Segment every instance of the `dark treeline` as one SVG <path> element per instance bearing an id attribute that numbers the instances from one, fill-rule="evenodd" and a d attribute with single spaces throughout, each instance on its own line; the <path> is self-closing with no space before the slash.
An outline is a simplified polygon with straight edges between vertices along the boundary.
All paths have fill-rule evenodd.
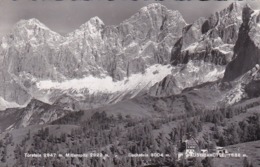
<path id="1" fill-rule="evenodd" d="M 38 132 L 33 134 L 29 131 L 20 144 L 14 145 L 13 140 L 11 134 L 7 135 L 4 140 L 0 140 L 0 146 L 1 162 L 5 164 L 7 156 L 7 145 L 13 145 L 14 147 L 14 154 L 15 162 L 14 166 L 34 166 L 57 167 L 71 166 L 72 167 L 88 166 L 95 167 L 137 167 L 145 166 L 145 164 L 153 164 L 156 166 L 165 165 L 173 167 L 182 166 L 208 166 L 212 165 L 211 159 L 202 160 L 196 159 L 190 160 L 176 161 L 176 152 L 185 150 L 183 143 L 183 137 L 189 138 L 189 136 L 196 138 L 199 134 L 203 133 L 203 139 L 198 139 L 200 148 L 212 148 L 214 145 L 223 146 L 251 141 L 260 140 L 260 123 L 259 114 L 249 114 L 246 118 L 239 121 L 231 121 L 241 114 L 247 114 L 248 105 L 244 108 L 222 108 L 200 111 L 182 116 L 156 119 L 137 119 L 130 116 L 123 117 L 120 113 L 116 116 L 106 114 L 106 112 L 97 112 L 85 120 L 80 120 L 85 113 L 82 111 L 75 113 L 53 122 L 51 126 L 46 126 L 38 130 Z M 110 157 L 105 159 L 99 158 L 82 158 L 78 157 L 72 158 L 24 158 L 24 152 L 29 153 L 59 153 L 63 154 L 68 153 L 80 154 L 93 152 L 102 153 L 102 155 L 108 154 Z M 148 158 L 133 158 L 127 157 L 128 153 L 161 153 L 170 155 L 170 157 Z M 71 125 L 77 125 L 71 130 L 63 129 L 62 124 Z M 203 129 L 210 126 L 210 131 L 204 134 Z M 59 133 L 53 133 L 53 129 L 58 128 Z M 164 131 L 165 125 L 171 130 Z M 118 154 L 121 158 L 113 157 Z"/>

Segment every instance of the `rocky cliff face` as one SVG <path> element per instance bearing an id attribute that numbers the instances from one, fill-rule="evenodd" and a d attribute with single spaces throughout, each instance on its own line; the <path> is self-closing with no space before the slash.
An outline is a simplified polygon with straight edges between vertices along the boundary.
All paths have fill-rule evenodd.
<path id="1" fill-rule="evenodd" d="M 253 96 L 252 90 L 254 90 L 256 91 L 255 95 L 257 95 L 257 88 L 255 88 L 255 83 L 257 83 L 260 78 L 260 67 L 258 64 L 248 71 L 231 82 L 229 82 L 230 89 L 228 89 L 228 91 L 223 94 L 221 102 L 225 104 L 232 105 L 239 102 L 244 98 L 252 98 Z M 229 83 L 227 82 L 222 82 L 221 85 Z"/>
<path id="2" fill-rule="evenodd" d="M 236 58 L 227 66 L 223 80 L 226 81 L 231 81 L 235 79 L 248 71 L 254 67 L 255 65 L 260 63 L 260 50 L 259 39 L 260 33 L 259 35 L 260 29 L 260 15 L 259 11 L 255 11 L 250 8 L 249 6 L 245 6 L 243 9 L 243 23 L 240 28 L 238 39 L 234 48 L 234 55 Z"/>
<path id="3" fill-rule="evenodd" d="M 225 67 L 231 60 L 235 58 L 233 55 L 233 47 L 238 38 L 239 28 L 242 23 L 242 6 L 237 3 L 233 3 L 225 9 L 214 14 L 207 18 L 200 18 L 193 23 L 183 28 L 182 37 L 173 45 L 171 56 L 171 62 L 177 69 L 180 68 L 181 70 L 175 73 L 173 71 L 172 76 L 168 76 L 162 81 L 157 84 L 150 89 L 150 94 L 154 96 L 161 96 L 179 93 L 185 88 L 195 86 L 207 82 L 211 82 L 223 77 Z M 164 84 L 166 80 L 168 84 Z"/>
<path id="4" fill-rule="evenodd" d="M 160 97 L 174 95 L 179 94 L 186 88 L 192 87 L 208 82 L 212 82 L 222 78 L 225 70 L 225 66 L 217 65 L 210 63 L 202 61 L 197 61 L 192 60 L 187 63 L 188 64 L 180 65 L 176 66 L 178 67 L 173 68 L 172 73 L 164 78 L 163 80 L 157 83 L 152 87 L 149 89 L 149 93 L 151 96 L 155 96 Z"/>
<path id="5" fill-rule="evenodd" d="M 252 98 L 257 97 L 259 97 L 260 95 L 260 80 L 255 80 L 251 81 L 248 85 L 245 86 L 245 92 L 247 93 L 248 97 Z"/>
<path id="6" fill-rule="evenodd" d="M 57 34 L 35 19 L 23 20 L 17 23 L 9 34 L 4 37 L 1 41 L 0 52 L 0 77 L 4 79 L 0 83 L 0 95 L 5 103 L 1 104 L 2 109 L 10 106 L 22 106 L 27 104 L 32 97 L 51 104 L 61 96 L 72 96 L 72 99 L 81 99 L 87 100 L 95 94 L 96 100 L 101 102 L 115 100 L 118 96 L 122 97 L 129 93 L 130 97 L 143 89 L 152 85 L 170 73 L 170 69 L 151 75 L 153 71 L 160 70 L 161 66 L 155 66 L 155 64 L 167 65 L 169 61 L 171 49 L 177 39 L 181 37 L 183 28 L 186 24 L 179 11 L 172 11 L 159 4 L 150 4 L 142 9 L 130 18 L 117 26 L 107 26 L 97 17 L 92 18 L 76 30 L 64 36 Z M 141 75 L 145 75 L 147 80 L 143 82 Z M 107 85 L 103 91 L 102 86 L 106 80 Z M 55 86 L 46 88 L 46 84 L 41 83 L 45 83 Z M 120 90 L 114 87 L 120 84 Z M 80 89 L 74 88 L 81 84 Z M 132 81 L 138 77 L 139 81 Z M 88 87 L 90 82 L 92 87 Z"/>
<path id="7" fill-rule="evenodd" d="M 208 19 L 201 18 L 196 21 L 192 24 L 185 27 L 184 30 L 183 35 L 180 39 L 175 45 L 172 51 L 171 61 L 174 66 L 181 63 L 187 64 L 189 60 L 201 60 L 212 63 L 220 65 L 227 65 L 232 59 L 233 52 L 233 47 L 238 37 L 238 31 L 242 21 L 241 14 L 242 16 L 242 8 L 239 3 L 232 3 L 230 6 L 223 10 L 212 15 Z"/>
<path id="8" fill-rule="evenodd" d="M 170 56 L 171 47 L 182 34 L 182 29 L 186 24 L 180 13 L 176 11 L 172 11 L 159 4 L 150 4 L 142 9 L 130 18 L 117 26 L 105 26 L 104 24 L 99 18 L 95 17 L 90 20 L 75 31 L 67 35 L 65 42 L 61 45 L 65 50 L 62 49 L 59 54 L 63 57 L 67 53 L 74 55 L 75 59 L 74 66 L 69 65 L 69 66 L 61 69 L 58 71 L 72 71 L 76 74 L 70 74 L 67 76 L 71 78 L 80 77 L 90 74 L 96 76 L 103 74 L 111 76 L 114 81 L 121 80 L 125 77 L 129 77 L 133 74 L 144 72 L 146 68 L 154 64 L 168 64 Z M 79 74 L 83 71 L 83 75 Z"/>

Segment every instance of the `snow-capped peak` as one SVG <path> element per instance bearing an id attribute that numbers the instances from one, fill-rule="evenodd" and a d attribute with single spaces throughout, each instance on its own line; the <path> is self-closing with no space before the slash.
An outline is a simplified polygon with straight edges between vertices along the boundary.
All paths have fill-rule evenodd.
<path id="1" fill-rule="evenodd" d="M 38 20 L 34 18 L 26 20 L 21 20 L 14 25 L 10 32 L 1 39 L 2 45 L 1 45 L 3 49 L 9 48 L 9 46 L 14 46 L 20 49 L 26 46 L 28 43 L 35 48 L 42 45 L 43 44 L 48 44 L 49 46 L 53 46 L 57 44 L 61 40 L 64 38 L 59 34 L 51 30 L 46 26 Z"/>
<path id="2" fill-rule="evenodd" d="M 231 14 L 237 16 L 237 17 L 241 17 L 242 12 L 243 8 L 244 7 L 240 4 L 242 3 L 236 2 L 231 3 L 227 8 L 226 8 L 216 13 L 219 13 L 220 15 L 227 16 L 227 14 Z"/>
<path id="3" fill-rule="evenodd" d="M 90 18 L 89 22 L 92 23 L 100 24 L 104 24 L 104 22 L 97 16 L 93 16 L 95 17 Z"/>
<path id="4" fill-rule="evenodd" d="M 95 17 L 90 18 L 86 23 L 82 24 L 79 28 L 72 32 L 68 34 L 67 35 L 68 40 L 71 41 L 69 40 L 74 40 L 76 37 L 78 40 L 79 36 L 80 38 L 85 36 L 83 35 L 87 32 L 88 34 L 92 34 L 92 35 L 96 34 L 101 30 L 103 29 L 105 25 L 104 23 L 99 17 L 95 16 Z"/>
<path id="5" fill-rule="evenodd" d="M 175 23 L 179 21 L 184 22 L 186 23 L 182 16 L 180 12 L 176 10 L 173 10 L 167 9 L 167 7 L 159 3 L 152 3 L 148 5 L 141 8 L 137 13 L 133 15 L 128 19 L 122 22 L 122 24 L 126 24 L 139 22 L 139 24 L 146 21 L 146 22 L 151 20 L 152 24 L 161 23 L 159 22 L 163 20 L 166 19 L 168 23 L 167 27 L 168 26 L 170 27 L 172 26 L 176 27 L 176 25 Z M 149 19 L 144 19 L 145 17 L 149 17 Z M 156 26 L 160 26 L 162 25 L 158 25 Z M 159 19 L 160 21 L 158 21 Z M 172 25 L 169 25 L 170 24 Z"/>
<path id="6" fill-rule="evenodd" d="M 15 27 L 22 28 L 20 27 L 33 28 L 36 26 L 38 28 L 44 29 L 46 30 L 50 30 L 47 26 L 42 23 L 37 19 L 36 18 L 32 18 L 27 20 L 22 20 L 17 23 Z"/>
<path id="7" fill-rule="evenodd" d="M 146 12 L 146 11 L 157 8 L 167 8 L 159 3 L 152 3 L 140 9 L 140 11 Z"/>
<path id="8" fill-rule="evenodd" d="M 33 38 L 41 38 L 51 38 L 51 39 L 55 38 L 55 42 L 56 41 L 61 38 L 61 35 L 51 30 L 46 26 L 38 20 L 34 18 L 31 19 L 19 21 L 13 28 L 11 32 L 12 36 L 15 38 L 23 40 L 23 39 L 26 40 Z"/>
<path id="9" fill-rule="evenodd" d="M 98 28 L 100 28 L 104 26 L 104 22 L 98 17 L 97 16 L 90 18 L 87 22 L 81 25 L 79 29 L 86 29 L 87 27 L 87 29 L 92 27 L 95 28 L 93 27 Z"/>

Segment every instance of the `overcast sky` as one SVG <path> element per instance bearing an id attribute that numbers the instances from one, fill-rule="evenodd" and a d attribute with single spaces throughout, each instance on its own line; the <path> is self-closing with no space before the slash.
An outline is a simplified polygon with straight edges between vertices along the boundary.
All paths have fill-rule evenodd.
<path id="1" fill-rule="evenodd" d="M 63 34 L 65 34 L 74 30 L 87 21 L 92 17 L 97 16 L 103 20 L 106 25 L 116 25 L 128 18 L 135 13 L 142 7 L 158 1 L 152 0 L 140 0 L 136 1 L 126 0 L 116 0 L 112 1 L 104 0 L 94 0 L 90 1 L 78 0 L 65 0 L 61 1 L 49 0 L 35 0 L 37 1 L 29 0 L 0 0 L 0 37 L 8 33 L 15 23 L 22 19 L 36 18 L 54 31 Z M 229 5 L 231 1 L 226 2 L 216 1 L 203 2 L 199 1 L 187 1 L 165 0 L 159 3 L 165 5 L 168 9 L 179 10 L 182 14 L 185 20 L 190 23 L 202 16 L 208 16 L 212 13 L 220 10 Z M 255 9 L 260 9 L 260 0 L 252 0 L 248 3 Z"/>

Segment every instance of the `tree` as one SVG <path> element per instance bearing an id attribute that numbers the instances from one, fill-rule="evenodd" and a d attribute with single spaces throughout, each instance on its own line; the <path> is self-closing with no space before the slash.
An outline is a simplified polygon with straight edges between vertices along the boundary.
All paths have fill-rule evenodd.
<path id="1" fill-rule="evenodd" d="M 201 159 L 196 158 L 194 163 L 194 167 L 203 167 L 203 165 L 201 161 L 199 160 Z"/>
<path id="2" fill-rule="evenodd" d="M 4 146 L 3 141 L 4 140 L 0 140 L 0 148 Z"/>
<path id="3" fill-rule="evenodd" d="M 4 150 L 2 151 L 2 155 L 1 162 L 5 163 L 6 162 L 7 150 L 7 146 L 4 146 Z"/>
<path id="4" fill-rule="evenodd" d="M 249 161 L 248 160 L 246 156 L 243 160 L 243 167 L 250 167 Z"/>
<path id="5" fill-rule="evenodd" d="M 217 145 L 222 147 L 227 145 L 225 140 L 223 136 L 220 136 L 218 141 L 217 144 Z"/>
<path id="6" fill-rule="evenodd" d="M 206 158 L 202 160 L 203 167 L 213 167 L 213 165 L 212 158 L 206 157 Z"/>

